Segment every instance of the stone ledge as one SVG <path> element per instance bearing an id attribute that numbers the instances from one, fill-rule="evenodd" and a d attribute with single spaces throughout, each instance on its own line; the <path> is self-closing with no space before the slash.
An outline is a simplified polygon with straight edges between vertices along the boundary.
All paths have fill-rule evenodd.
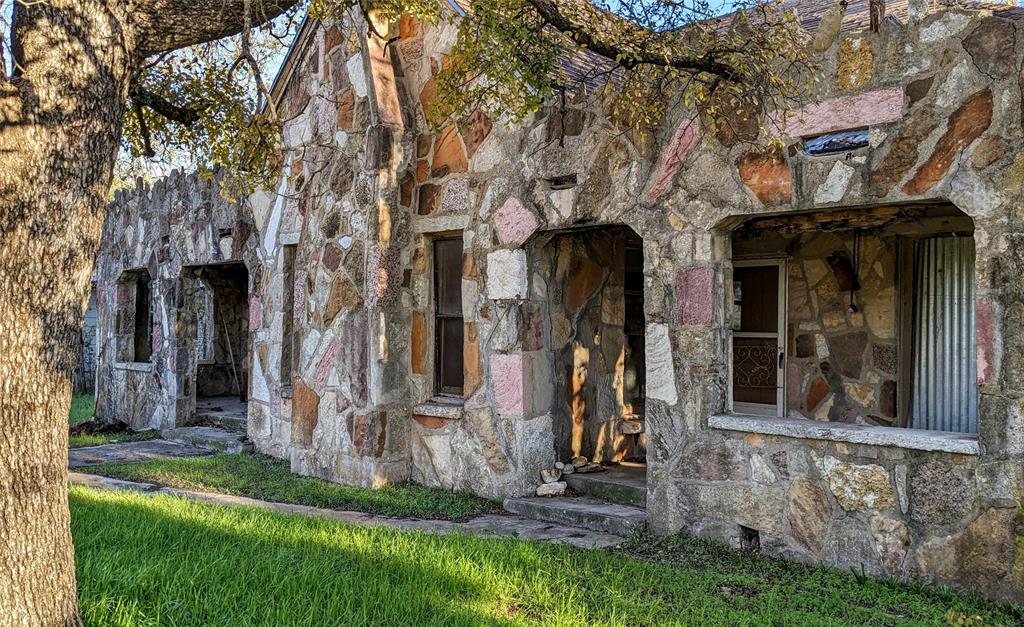
<path id="1" fill-rule="evenodd" d="M 121 370 L 143 372 L 151 372 L 153 369 L 153 362 L 117 362 L 113 365 L 115 370 Z"/>
<path id="2" fill-rule="evenodd" d="M 416 415 L 453 420 L 457 420 L 463 418 L 463 403 L 457 400 L 439 399 L 435 399 L 416 406 L 412 408 L 412 413 Z"/>
<path id="3" fill-rule="evenodd" d="M 811 439 L 880 446 L 888 446 L 909 449 L 976 455 L 980 455 L 980 447 L 977 436 L 951 432 L 944 432 L 892 427 L 883 427 L 819 422 L 807 420 L 753 416 L 732 414 L 711 416 L 708 423 L 710 427 L 723 430 L 737 431 L 806 439 Z"/>

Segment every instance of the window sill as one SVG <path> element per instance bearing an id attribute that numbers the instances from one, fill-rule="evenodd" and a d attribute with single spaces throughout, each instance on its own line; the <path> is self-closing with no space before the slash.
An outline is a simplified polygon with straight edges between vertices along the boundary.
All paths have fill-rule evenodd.
<path id="1" fill-rule="evenodd" d="M 114 369 L 119 370 L 143 372 L 151 372 L 153 369 L 153 362 L 116 362 L 114 365 Z"/>
<path id="2" fill-rule="evenodd" d="M 715 429 L 799 438 L 880 446 L 888 446 L 909 449 L 975 455 L 980 455 L 980 445 L 976 435 L 894 427 L 883 427 L 821 422 L 798 419 L 729 414 L 712 416 L 709 420 L 709 426 Z"/>
<path id="3" fill-rule="evenodd" d="M 416 415 L 437 418 L 452 420 L 460 420 L 463 416 L 463 402 L 461 398 L 453 397 L 435 397 L 429 401 L 413 407 L 412 413 Z"/>

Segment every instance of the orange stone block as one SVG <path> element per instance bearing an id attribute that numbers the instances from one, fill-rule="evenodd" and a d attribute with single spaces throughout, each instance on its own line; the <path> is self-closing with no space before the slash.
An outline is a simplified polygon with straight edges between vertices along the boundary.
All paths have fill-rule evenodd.
<path id="1" fill-rule="evenodd" d="M 426 374 L 427 370 L 427 341 L 426 322 L 424 314 L 418 311 L 414 311 L 412 317 L 411 342 L 411 369 L 414 374 Z"/>
<path id="2" fill-rule="evenodd" d="M 419 96 L 420 103 L 425 117 L 429 119 L 432 102 L 436 95 L 436 80 L 432 78 L 424 84 Z"/>
<path id="3" fill-rule="evenodd" d="M 932 154 L 903 188 L 904 192 L 910 195 L 919 195 L 930 189 L 945 177 L 957 155 L 965 149 L 988 129 L 991 123 L 993 108 L 992 93 L 988 88 L 972 95 L 961 107 L 950 116 L 945 134 L 939 140 Z"/>
<path id="4" fill-rule="evenodd" d="M 312 435 L 318 423 L 318 414 L 320 398 L 315 391 L 305 385 L 301 379 L 297 378 L 293 380 L 292 421 L 292 442 L 307 446 L 312 443 Z"/>
<path id="5" fill-rule="evenodd" d="M 346 90 L 340 97 L 338 105 L 337 124 L 339 128 L 346 129 L 354 127 L 355 98 L 354 93 L 350 90 Z"/>
<path id="6" fill-rule="evenodd" d="M 411 15 L 405 14 L 399 19 L 399 35 L 401 39 L 406 39 L 414 37 L 419 33 L 419 21 Z"/>
<path id="7" fill-rule="evenodd" d="M 464 397 L 469 398 L 481 387 L 483 377 L 477 328 L 474 323 L 465 323 L 464 328 Z"/>
<path id="8" fill-rule="evenodd" d="M 761 201 L 767 205 L 781 204 L 790 201 L 792 194 L 792 180 L 788 163 L 780 151 L 761 152 L 751 151 L 741 156 L 736 162 L 741 180 L 748 186 Z"/>
<path id="9" fill-rule="evenodd" d="M 435 178 L 440 178 L 455 173 L 463 173 L 468 171 L 468 162 L 461 138 L 456 128 L 452 126 L 445 130 L 439 138 L 435 149 L 431 166 L 431 175 Z"/>

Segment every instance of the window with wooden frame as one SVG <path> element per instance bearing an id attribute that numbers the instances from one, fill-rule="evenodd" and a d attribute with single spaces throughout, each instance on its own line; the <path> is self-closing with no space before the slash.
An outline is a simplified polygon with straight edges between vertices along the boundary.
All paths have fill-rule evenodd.
<path id="1" fill-rule="evenodd" d="M 464 326 L 462 307 L 462 288 L 463 242 L 462 237 L 442 237 L 434 240 L 433 246 L 434 268 L 433 272 L 434 304 L 435 390 L 439 395 L 463 395 L 464 377 L 463 342 Z"/>

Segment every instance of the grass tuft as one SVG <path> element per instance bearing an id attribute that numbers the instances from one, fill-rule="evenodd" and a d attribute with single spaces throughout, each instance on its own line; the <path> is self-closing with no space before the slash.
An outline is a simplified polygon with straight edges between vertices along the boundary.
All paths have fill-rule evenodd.
<path id="1" fill-rule="evenodd" d="M 86 467 L 79 471 L 132 481 L 147 482 L 197 491 L 224 493 L 270 501 L 297 504 L 323 508 L 359 511 L 387 516 L 461 521 L 481 514 L 501 511 L 500 504 L 473 495 L 448 491 L 412 484 L 390 484 L 375 490 L 363 489 L 292 474 L 287 461 L 257 454 L 215 455 L 201 457 L 155 459 L 139 463 L 105 464 Z"/>
<path id="2" fill-rule="evenodd" d="M 69 448 L 77 448 L 117 443 L 144 441 L 155 439 L 160 437 L 159 431 L 152 430 L 138 432 L 128 431 L 100 434 L 91 434 L 73 435 L 69 436 Z"/>
<path id="3" fill-rule="evenodd" d="M 71 486 L 70 499 L 82 614 L 87 625 L 572 625 L 879 625 L 942 624 L 951 606 L 991 624 L 1015 624 L 1024 619 L 1021 609 L 989 604 L 923 587 L 871 580 L 860 584 L 847 574 L 735 554 L 724 547 L 691 538 L 641 539 L 622 552 L 583 550 L 516 539 L 427 534 L 341 524 L 324 518 L 310 518 L 246 508 L 217 506 L 165 495 L 148 495 Z M 655 543 L 643 560 L 628 552 Z"/>

